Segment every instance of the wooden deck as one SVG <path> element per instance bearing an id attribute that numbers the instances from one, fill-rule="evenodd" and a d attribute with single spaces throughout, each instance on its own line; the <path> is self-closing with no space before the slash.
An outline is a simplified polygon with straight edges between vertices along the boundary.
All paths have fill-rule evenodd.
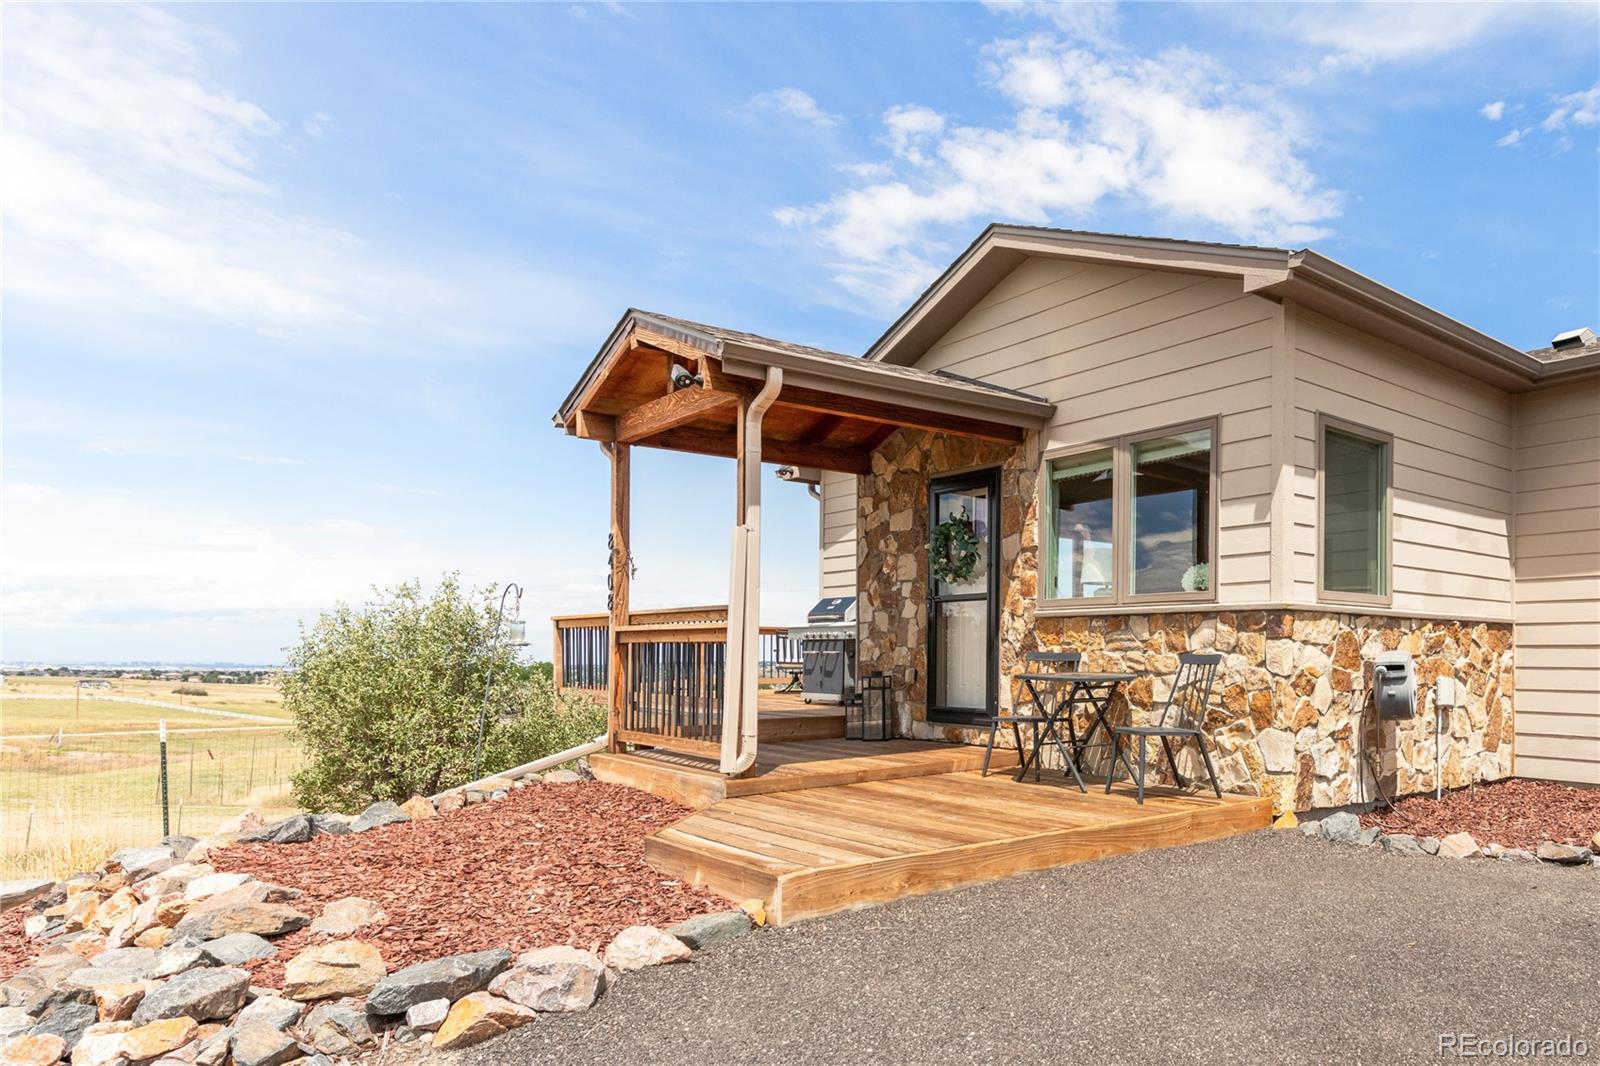
<path id="1" fill-rule="evenodd" d="M 1148 792 L 1143 806 L 1120 784 L 1109 796 L 1095 786 L 1086 794 L 1055 780 L 1015 782 L 1008 776 L 961 772 L 894 780 L 881 780 L 728 798 L 654 834 L 645 840 L 645 857 L 652 867 L 736 899 L 762 898 L 772 921 L 779 925 L 838 911 L 1103 857 L 1217 839 L 1266 827 L 1272 814 L 1269 800 L 1238 796 L 1186 795 L 1167 789 Z"/>

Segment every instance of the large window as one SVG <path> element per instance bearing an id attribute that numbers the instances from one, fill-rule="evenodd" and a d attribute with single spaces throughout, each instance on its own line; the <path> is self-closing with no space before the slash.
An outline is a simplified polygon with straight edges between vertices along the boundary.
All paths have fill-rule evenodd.
<path id="1" fill-rule="evenodd" d="M 1212 424 L 1123 438 L 1112 443 L 1053 457 L 1046 463 L 1044 535 L 1044 601 L 1121 603 L 1151 600 L 1213 600 L 1215 469 Z"/>
<path id="2" fill-rule="evenodd" d="M 1320 586 L 1322 598 L 1360 602 L 1387 602 L 1389 594 L 1390 466 L 1390 440 L 1382 435 L 1326 421 L 1321 425 L 1320 464 L 1321 537 Z"/>

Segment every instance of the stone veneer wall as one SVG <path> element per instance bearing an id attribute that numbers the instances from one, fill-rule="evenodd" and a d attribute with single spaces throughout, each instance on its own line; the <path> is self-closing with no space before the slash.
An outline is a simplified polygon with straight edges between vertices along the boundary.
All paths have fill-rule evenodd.
<path id="1" fill-rule="evenodd" d="M 1207 722 L 1214 760 L 1224 788 L 1268 796 L 1279 810 L 1306 810 L 1380 798 L 1371 768 L 1376 762 L 1383 792 L 1405 794 L 1434 788 L 1433 680 L 1440 675 L 1457 677 L 1462 697 L 1443 740 L 1444 787 L 1502 778 L 1511 772 L 1514 670 L 1511 626 L 1384 617 L 1329 610 L 1232 612 L 1221 606 L 1185 611 L 1035 618 L 1038 571 L 1036 503 L 1039 449 L 1036 434 L 1015 448 L 915 431 L 899 431 L 874 453 L 872 473 L 859 479 L 859 671 L 889 671 L 897 680 L 900 734 L 919 738 L 976 741 L 981 732 L 926 720 L 927 485 L 930 477 L 989 465 L 1001 465 L 1000 677 L 1017 673 L 1028 650 L 1078 649 L 1084 653 L 1084 669 L 1152 672 L 1127 687 L 1114 712 L 1122 720 L 1154 721 L 1183 650 L 1224 653 Z M 1380 722 L 1370 708 L 1371 665 L 1378 651 L 1409 650 L 1417 663 L 1419 714 L 1410 721 Z M 1015 687 L 1001 683 L 1000 704 L 1015 705 Z M 1183 762 L 1186 775 L 1199 770 L 1191 746 Z"/>

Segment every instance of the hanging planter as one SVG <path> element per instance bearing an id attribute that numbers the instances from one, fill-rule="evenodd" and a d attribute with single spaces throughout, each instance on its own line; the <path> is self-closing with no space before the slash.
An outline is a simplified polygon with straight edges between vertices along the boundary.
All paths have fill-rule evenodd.
<path id="1" fill-rule="evenodd" d="M 953 516 L 935 526 L 931 533 L 929 546 L 930 564 L 934 577 L 947 583 L 961 583 L 971 578 L 980 559 L 980 542 L 972 520 L 963 508 Z"/>

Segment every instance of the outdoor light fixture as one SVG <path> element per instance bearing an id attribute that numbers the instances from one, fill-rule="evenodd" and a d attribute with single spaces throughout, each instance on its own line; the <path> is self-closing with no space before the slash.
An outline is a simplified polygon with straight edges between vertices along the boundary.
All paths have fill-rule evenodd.
<path id="1" fill-rule="evenodd" d="M 862 677 L 857 697 L 846 706 L 846 738 L 868 741 L 886 741 L 893 737 L 893 688 L 890 674 L 875 671 Z"/>
<path id="2" fill-rule="evenodd" d="M 703 385 L 703 378 L 701 374 L 693 373 L 681 365 L 674 363 L 671 367 L 669 374 L 671 386 L 674 390 L 680 390 L 695 385 Z"/>
<path id="3" fill-rule="evenodd" d="M 485 686 L 476 739 L 473 777 L 474 781 L 480 777 L 484 734 L 494 671 L 495 654 L 498 650 L 503 629 L 509 646 L 516 648 L 527 646 L 525 621 L 521 618 L 520 603 L 523 591 L 520 585 L 513 582 L 507 584 L 503 590 L 490 643 L 490 655 L 486 675 Z M 507 597 L 513 594 L 512 617 L 510 622 L 505 621 Z"/>

